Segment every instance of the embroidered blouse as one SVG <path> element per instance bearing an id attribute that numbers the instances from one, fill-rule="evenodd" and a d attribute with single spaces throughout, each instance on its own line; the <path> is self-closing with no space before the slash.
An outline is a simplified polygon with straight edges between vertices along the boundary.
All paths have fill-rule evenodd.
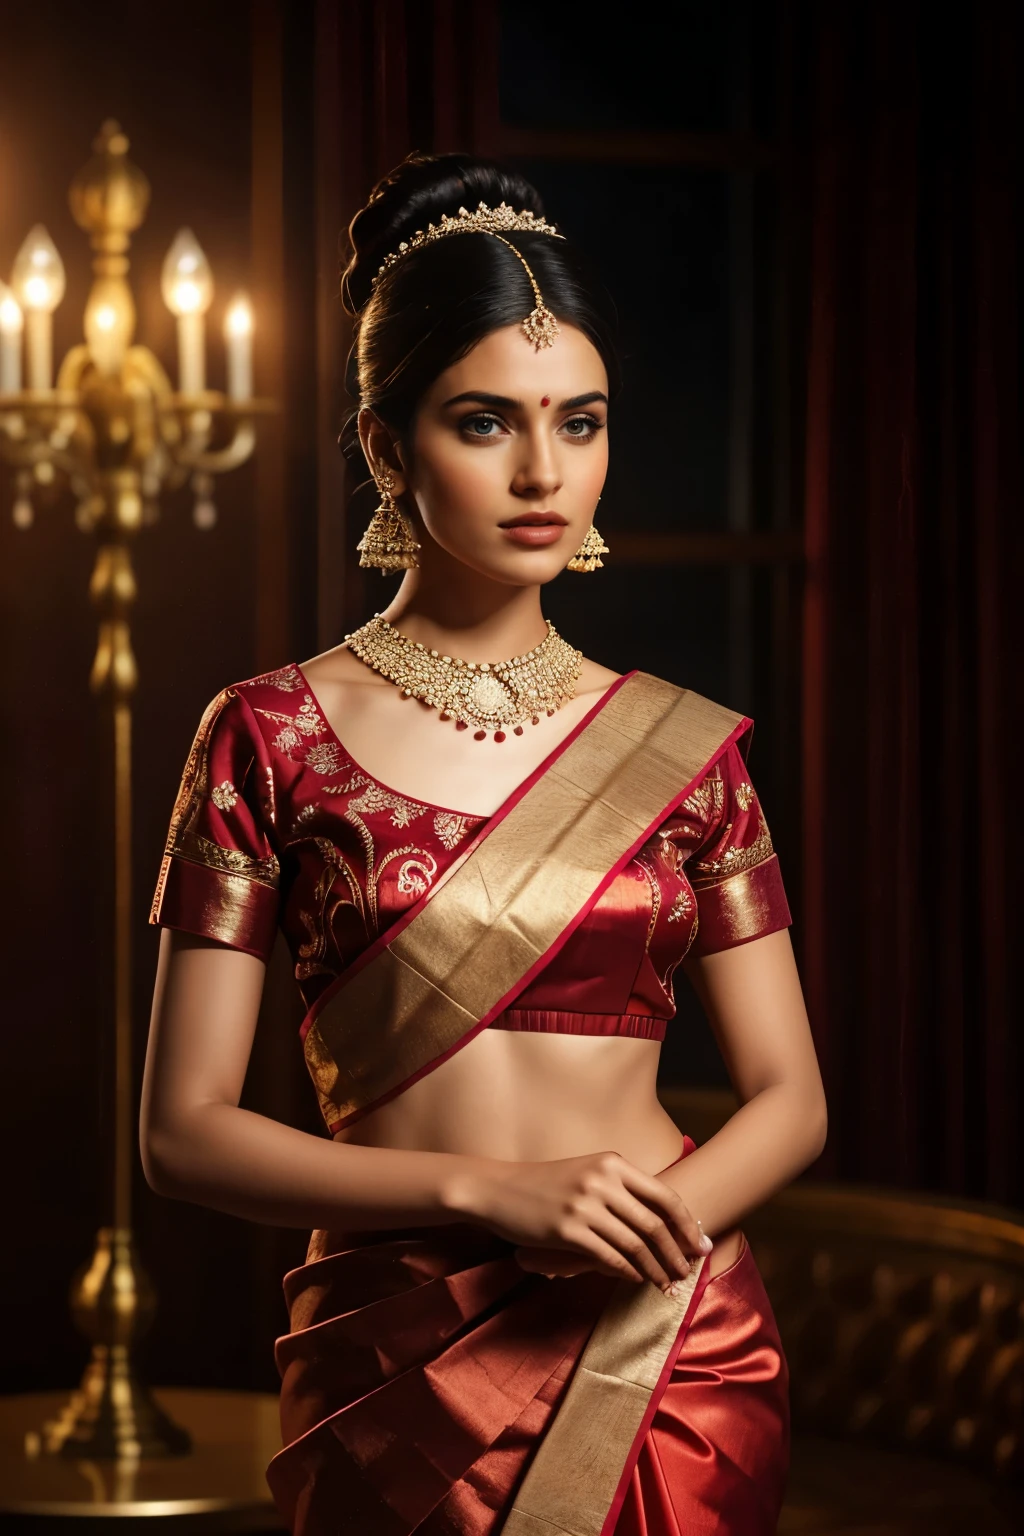
<path id="1" fill-rule="evenodd" d="M 428 890 L 487 819 L 400 795 L 357 764 L 328 724 L 299 666 L 291 664 L 222 690 L 206 708 L 185 766 L 152 904 L 150 922 L 213 939 L 267 961 L 280 926 L 306 1008 L 373 940 Z M 617 876 L 555 957 L 490 1028 L 662 1038 L 675 1010 L 672 973 L 687 954 L 708 955 L 786 927 L 792 921 L 769 831 L 738 745 L 733 741 Z"/>

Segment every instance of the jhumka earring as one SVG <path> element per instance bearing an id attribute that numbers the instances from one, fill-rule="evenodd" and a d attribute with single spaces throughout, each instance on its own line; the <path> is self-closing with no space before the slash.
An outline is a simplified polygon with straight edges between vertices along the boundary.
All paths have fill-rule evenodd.
<path id="1" fill-rule="evenodd" d="M 415 537 L 415 529 L 410 519 L 398 506 L 392 493 L 396 477 L 386 464 L 381 466 L 376 479 L 381 500 L 357 548 L 360 553 L 360 567 L 375 567 L 386 573 L 419 567 L 417 553 L 421 547 Z"/>
<path id="2" fill-rule="evenodd" d="M 601 556 L 610 552 L 607 545 L 593 523 L 592 523 L 580 547 L 567 564 L 567 570 L 582 572 L 591 572 L 604 565 Z"/>

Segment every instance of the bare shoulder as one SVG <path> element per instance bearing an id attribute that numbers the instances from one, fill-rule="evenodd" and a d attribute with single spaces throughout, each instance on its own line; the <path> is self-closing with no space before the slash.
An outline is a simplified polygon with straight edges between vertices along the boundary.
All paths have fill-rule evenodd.
<path id="1" fill-rule="evenodd" d="M 581 694 L 595 692 L 603 692 L 619 679 L 622 675 L 588 658 L 584 658 L 577 693 Z"/>
<path id="2" fill-rule="evenodd" d="M 353 654 L 346 644 L 342 643 L 300 664 L 301 669 L 311 686 L 318 692 L 323 688 L 328 691 L 336 687 L 344 687 L 351 684 L 367 686 L 388 686 L 387 680 L 374 671 Z"/>

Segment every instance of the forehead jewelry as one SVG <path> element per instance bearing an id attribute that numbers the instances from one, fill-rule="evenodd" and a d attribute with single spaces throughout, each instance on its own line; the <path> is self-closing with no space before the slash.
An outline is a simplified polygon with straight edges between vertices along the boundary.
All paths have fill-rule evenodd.
<path id="1" fill-rule="evenodd" d="M 371 284 L 372 291 L 386 271 L 406 255 L 424 246 L 454 234 L 469 233 L 487 233 L 498 239 L 510 249 L 525 269 L 533 291 L 536 306 L 522 322 L 522 328 L 527 339 L 537 350 L 552 346 L 559 327 L 552 313 L 545 304 L 538 284 L 528 263 L 518 250 L 500 231 L 520 231 L 545 234 L 564 239 L 554 227 L 527 210 L 517 212 L 504 202 L 493 209 L 482 201 L 473 213 L 460 206 L 457 216 L 443 215 L 438 224 L 430 223 L 427 230 L 418 230 L 409 240 L 400 242 L 398 248 L 386 256 Z"/>

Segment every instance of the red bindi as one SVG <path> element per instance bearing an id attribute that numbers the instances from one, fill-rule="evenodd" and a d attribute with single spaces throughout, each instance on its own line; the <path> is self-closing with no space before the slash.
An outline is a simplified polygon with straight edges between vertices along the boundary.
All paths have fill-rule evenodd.
<path id="1" fill-rule="evenodd" d="M 550 397 L 544 396 L 541 401 L 541 406 L 544 407 L 548 406 L 550 403 Z"/>

